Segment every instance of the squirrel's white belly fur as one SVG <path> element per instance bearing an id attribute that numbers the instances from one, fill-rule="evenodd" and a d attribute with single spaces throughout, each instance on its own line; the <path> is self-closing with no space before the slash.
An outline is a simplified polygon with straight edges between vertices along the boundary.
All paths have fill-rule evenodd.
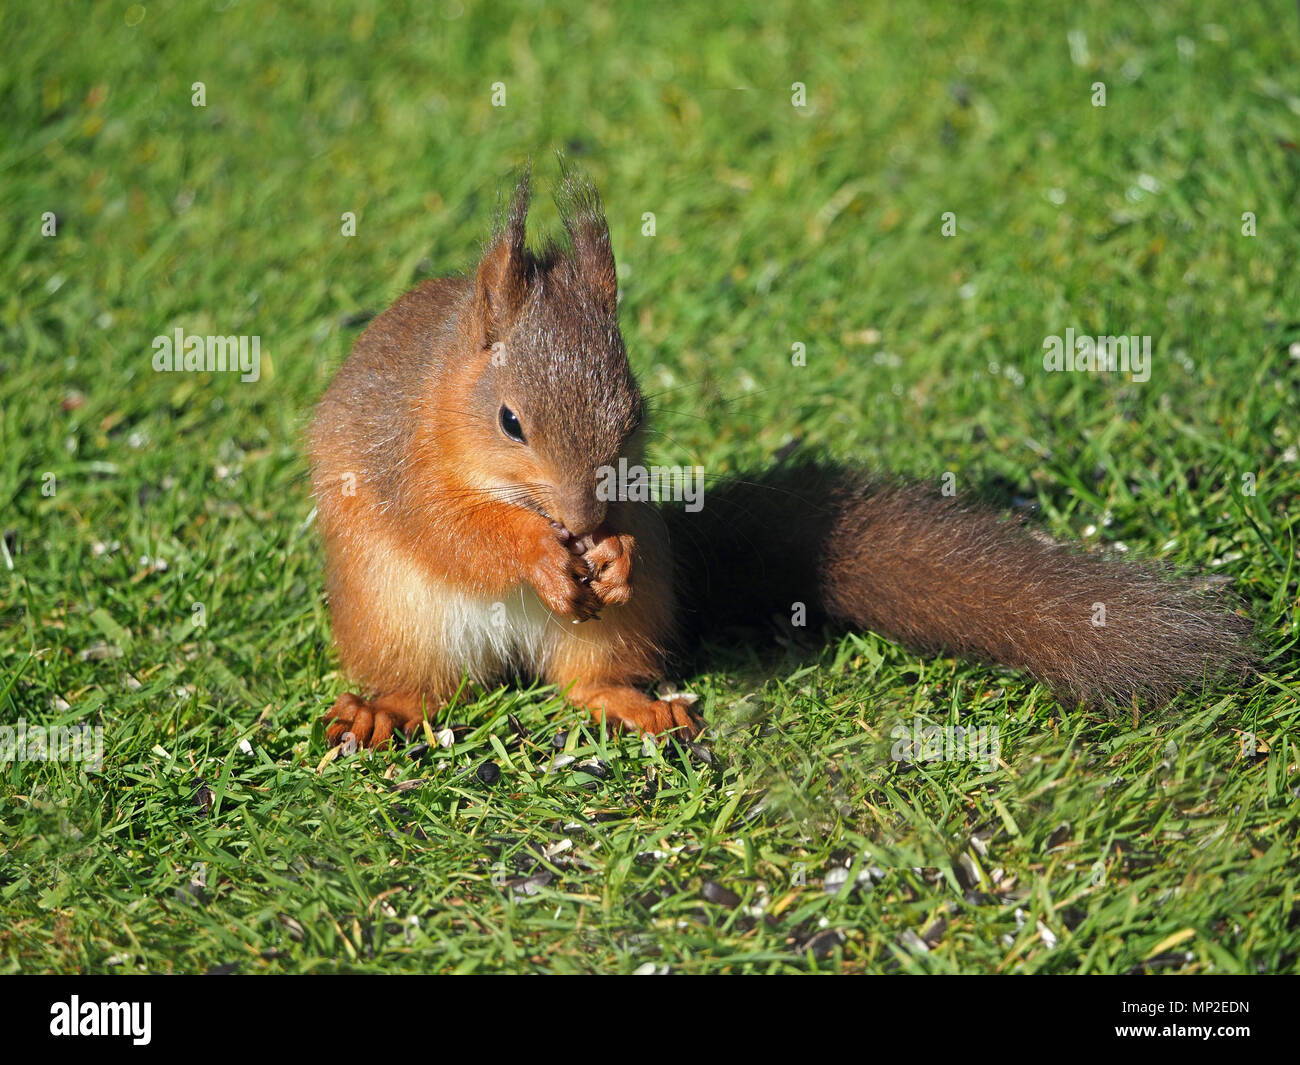
<path id="1" fill-rule="evenodd" d="M 444 584 L 433 593 L 439 601 L 444 652 L 453 662 L 462 664 L 474 680 L 484 684 L 498 678 L 508 668 L 518 668 L 535 675 L 543 673 L 550 649 L 555 641 L 548 629 L 561 623 L 542 603 L 531 586 L 522 584 L 500 599 L 488 599 L 469 596 Z"/>
<path id="2" fill-rule="evenodd" d="M 482 684 L 491 684 L 512 668 L 533 675 L 543 674 L 563 622 L 552 615 L 531 586 L 523 583 L 498 598 L 474 596 L 429 575 L 407 559 L 400 566 L 391 556 L 371 571 L 385 585 L 383 597 L 392 638 L 415 654 L 410 660 L 444 664 Z"/>

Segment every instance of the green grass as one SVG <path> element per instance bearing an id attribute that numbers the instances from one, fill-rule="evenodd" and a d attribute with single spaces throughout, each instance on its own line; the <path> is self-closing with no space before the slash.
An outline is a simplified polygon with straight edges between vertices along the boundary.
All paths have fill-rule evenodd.
<path id="1" fill-rule="evenodd" d="M 68 763 L 0 763 L 0 969 L 11 971 L 591 971 L 760 972 L 806 970 L 945 972 L 1295 971 L 1300 912 L 1295 895 L 1300 774 L 1296 523 L 1300 320 L 1300 101 L 1294 4 L 1082 4 L 1060 19 L 1029 3 L 864 5 L 806 0 L 760 17 L 732 0 L 691 10 L 460 4 L 7 5 L 0 14 L 0 206 L 8 225 L 0 257 L 0 722 L 103 724 L 103 772 Z M 1260 624 L 1265 661 L 1260 677 L 1228 691 L 1193 692 L 1138 722 L 1056 705 L 1045 690 L 1000 670 L 917 656 L 874 636 L 810 632 L 801 646 L 720 650 L 712 673 L 674 678 L 704 696 L 712 761 L 595 738 L 548 688 L 467 693 L 444 719 L 468 724 L 453 747 L 329 762 L 317 718 L 347 684 L 332 650 L 300 437 L 311 408 L 358 333 L 357 312 L 380 309 L 416 280 L 471 266 L 504 179 L 529 155 L 550 178 L 560 147 L 603 189 L 623 278 L 625 339 L 646 391 L 658 395 L 656 459 L 704 464 L 712 476 L 762 465 L 793 439 L 817 451 L 1038 505 L 1045 530 L 1231 576 Z M 259 383 L 151 370 L 151 339 L 181 326 L 190 334 L 260 334 L 265 365 Z M 1067 330 L 1153 336 L 1152 379 L 1043 373 L 1042 338 Z M 895 761 L 890 732 L 914 720 L 999 728 L 1001 763 Z M 473 769 L 489 759 L 502 769 L 490 786 Z M 44 211 L 58 214 L 57 237 L 40 235 Z M 357 213 L 356 237 L 340 235 L 342 212 Z M 791 106 L 791 83 L 806 84 L 807 108 Z M 551 769 L 560 735 L 574 762 Z"/>

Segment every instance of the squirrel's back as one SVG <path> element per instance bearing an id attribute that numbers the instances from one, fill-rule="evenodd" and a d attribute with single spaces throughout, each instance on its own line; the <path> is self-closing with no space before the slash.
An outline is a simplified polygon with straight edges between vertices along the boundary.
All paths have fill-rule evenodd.
<path id="1" fill-rule="evenodd" d="M 472 283 L 462 279 L 427 280 L 403 295 L 369 325 L 334 378 L 318 406 L 308 436 L 314 463 L 313 474 L 319 500 L 321 482 L 350 473 L 382 488 L 390 498 L 399 488 L 393 482 L 399 471 L 399 459 L 415 434 L 422 397 L 427 394 L 431 375 L 436 378 L 453 351 L 456 327 L 472 300 Z"/>

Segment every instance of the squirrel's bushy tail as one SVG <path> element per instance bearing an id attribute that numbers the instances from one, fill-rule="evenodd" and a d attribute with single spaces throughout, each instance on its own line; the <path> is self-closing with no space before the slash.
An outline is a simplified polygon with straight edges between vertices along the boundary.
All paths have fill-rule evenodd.
<path id="1" fill-rule="evenodd" d="M 828 618 L 881 633 L 919 650 L 941 651 L 1016 668 L 1050 685 L 1063 698 L 1095 702 L 1158 699 L 1246 666 L 1251 623 L 1234 613 L 1224 583 L 1173 574 L 1155 564 L 1103 557 L 1045 540 L 979 506 L 902 483 L 874 481 L 860 472 L 823 466 L 782 467 L 751 480 L 737 479 L 705 491 L 703 509 L 696 514 L 666 511 L 678 558 L 685 560 L 678 584 L 684 613 L 699 631 L 779 614 L 788 624 L 798 602 Z"/>

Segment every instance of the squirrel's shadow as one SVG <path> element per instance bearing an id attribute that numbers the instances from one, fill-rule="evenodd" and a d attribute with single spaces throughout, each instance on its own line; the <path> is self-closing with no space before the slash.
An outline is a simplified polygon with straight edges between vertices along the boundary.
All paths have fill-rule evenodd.
<path id="1" fill-rule="evenodd" d="M 926 481 L 904 481 L 891 475 L 868 476 L 851 467 L 825 462 L 803 460 L 721 479 L 707 488 L 700 511 L 688 514 L 678 505 L 662 502 L 658 510 L 668 528 L 681 596 L 679 636 L 670 658 L 670 672 L 677 680 L 708 673 L 724 674 L 744 691 L 759 692 L 774 678 L 825 660 L 829 649 L 846 633 L 868 630 L 830 618 L 816 608 L 824 598 L 822 567 L 832 530 L 846 496 L 905 485 L 918 492 L 926 491 Z M 1043 492 L 990 473 L 963 485 L 961 505 L 1002 515 L 1009 524 L 1033 526 Z M 1087 709 L 1101 721 L 1132 716 L 1132 706 L 1089 702 Z M 1177 697 L 1144 707 L 1144 718 L 1159 720 L 1186 707 L 1185 699 Z M 992 684 L 996 674 L 1034 684 L 1025 673 L 983 660 Z M 1071 493 L 1063 485 L 1058 493 L 1049 491 L 1049 504 L 1068 510 Z M 919 655 L 949 657 L 944 651 L 908 647 Z M 951 693 L 935 689 L 935 705 L 947 704 Z M 907 679 L 907 669 L 891 673 L 891 685 Z M 944 490 L 938 478 L 928 490 L 938 497 Z M 913 673 L 919 684 L 928 671 L 918 667 Z"/>

